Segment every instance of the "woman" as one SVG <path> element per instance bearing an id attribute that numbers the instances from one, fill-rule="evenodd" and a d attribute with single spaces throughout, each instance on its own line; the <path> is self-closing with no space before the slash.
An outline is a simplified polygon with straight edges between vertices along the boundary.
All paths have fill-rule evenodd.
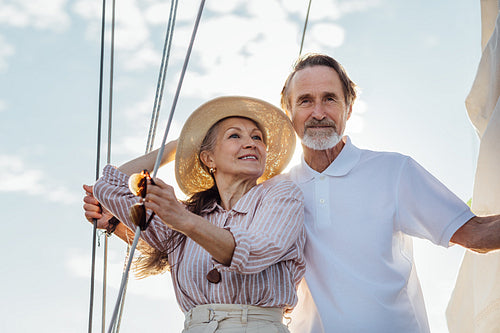
<path id="1" fill-rule="evenodd" d="M 170 270 L 177 299 L 186 317 L 184 332 L 289 332 L 282 322 L 282 315 L 297 303 L 296 287 L 305 272 L 303 253 L 305 238 L 303 223 L 303 196 L 295 184 L 280 177 L 271 178 L 283 170 L 293 154 L 295 135 L 289 120 L 281 110 L 263 101 L 246 97 L 220 97 L 206 103 L 193 112 L 184 125 L 177 145 L 175 171 L 178 185 L 190 198 L 183 203 L 176 199 L 173 188 L 159 179 L 154 179 L 154 184 L 149 183 L 144 201 L 145 207 L 156 214 L 148 228 L 141 234 L 143 240 L 156 251 L 142 267 L 156 272 L 167 266 Z M 106 165 L 102 178 L 94 185 L 95 202 L 91 187 L 86 187 L 85 210 L 88 219 L 101 218 L 99 227 L 105 227 L 110 214 L 102 218 L 97 204 L 97 200 L 129 228 L 136 228 L 128 213 L 128 208 L 139 200 L 129 192 L 127 185 L 129 176 L 144 169 L 153 169 L 154 154 L 130 161 L 117 169 Z M 170 160 L 172 147 L 168 145 L 164 162 Z"/>

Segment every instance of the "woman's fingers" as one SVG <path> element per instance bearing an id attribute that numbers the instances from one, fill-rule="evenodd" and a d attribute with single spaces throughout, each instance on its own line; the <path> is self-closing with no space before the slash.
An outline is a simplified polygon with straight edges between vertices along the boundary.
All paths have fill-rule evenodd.
<path id="1" fill-rule="evenodd" d="M 170 187 L 170 185 L 169 185 L 163 181 L 159 178 L 153 178 L 152 180 L 154 183 L 154 185 L 150 182 L 148 182 L 148 188 L 150 184 L 152 186 L 156 186 L 162 189 L 168 187 Z"/>
<path id="2" fill-rule="evenodd" d="M 84 203 L 91 204 L 98 206 L 99 204 L 99 203 L 96 198 L 90 195 L 86 195 L 83 199 Z"/>
<path id="3" fill-rule="evenodd" d="M 93 222 L 93 219 L 97 219 L 97 220 L 101 218 L 102 216 L 103 215 L 99 212 L 93 211 L 85 211 L 85 216 L 89 222 Z"/>
<path id="4" fill-rule="evenodd" d="M 83 183 L 83 188 L 86 192 L 87 194 L 92 195 L 93 195 L 93 186 L 88 185 L 84 184 Z"/>
<path id="5" fill-rule="evenodd" d="M 149 184 L 147 190 L 146 201 L 171 200 L 177 200 L 175 196 L 175 192 L 172 186 L 168 185 L 159 178 L 154 178 L 155 185 Z"/>
<path id="6" fill-rule="evenodd" d="M 83 207 L 85 214 L 86 219 L 92 222 L 94 218 L 95 219 L 100 219 L 102 216 L 102 210 L 100 206 L 98 201 L 93 196 L 93 186 L 83 184 L 83 189 L 85 190 L 86 194 L 83 199 L 84 203 Z"/>

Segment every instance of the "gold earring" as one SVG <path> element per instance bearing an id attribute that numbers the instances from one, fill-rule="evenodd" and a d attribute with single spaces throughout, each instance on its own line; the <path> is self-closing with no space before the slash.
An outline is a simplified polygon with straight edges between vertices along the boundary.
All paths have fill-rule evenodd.
<path id="1" fill-rule="evenodd" d="M 216 168 L 211 168 L 213 167 L 209 168 L 209 172 L 210 174 L 214 174 L 216 170 Z"/>

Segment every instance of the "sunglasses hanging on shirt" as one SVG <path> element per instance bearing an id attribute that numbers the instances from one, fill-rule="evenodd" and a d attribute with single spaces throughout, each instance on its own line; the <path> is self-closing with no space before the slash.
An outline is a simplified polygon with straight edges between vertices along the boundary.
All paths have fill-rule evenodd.
<path id="1" fill-rule="evenodd" d="M 140 173 L 136 173 L 130 176 L 129 181 L 129 188 L 132 193 L 137 196 L 139 196 L 143 199 L 130 207 L 129 211 L 129 215 L 133 223 L 137 226 L 143 231 L 148 227 L 155 214 L 154 211 L 147 219 L 147 212 L 144 203 L 147 192 L 148 179 L 152 185 L 155 185 L 147 170 L 144 170 Z"/>

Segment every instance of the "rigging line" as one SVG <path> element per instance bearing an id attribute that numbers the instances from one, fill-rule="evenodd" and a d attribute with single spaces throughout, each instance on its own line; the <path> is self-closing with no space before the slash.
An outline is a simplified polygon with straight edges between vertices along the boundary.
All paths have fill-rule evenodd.
<path id="1" fill-rule="evenodd" d="M 189 46 L 186 55 L 176 91 L 172 105 L 168 121 L 161 146 L 157 156 L 152 176 L 155 177 L 162 157 L 166 140 L 177 102 L 180 92 L 187 67 L 197 31 L 203 10 L 205 0 L 201 0 L 197 16 L 193 30 Z M 136 246 L 140 237 L 141 231 L 140 227 L 136 227 L 135 236 L 131 248 L 129 259 L 127 265 L 126 270 L 123 274 L 117 301 L 113 314 L 108 332 L 108 333 L 112 333 L 113 327 L 115 324 L 118 310 L 123 293 L 124 288 L 127 282 L 131 264 Z"/>
<path id="2" fill-rule="evenodd" d="M 99 177 L 100 169 L 100 152 L 101 138 L 102 116 L 102 101 L 103 79 L 103 70 L 104 48 L 105 15 L 106 0 L 103 0 L 102 5 L 101 39 L 100 62 L 99 92 L 98 111 L 97 149 L 96 166 L 96 181 Z M 88 333 L 92 333 L 93 306 L 94 296 L 95 274 L 96 249 L 97 229 L 97 220 L 93 218 L 92 248 L 91 271 L 90 301 L 89 308 Z"/>
<path id="3" fill-rule="evenodd" d="M 128 279 L 127 282 L 124 287 L 123 291 L 123 295 L 119 306 L 119 312 L 116 325 L 114 328 L 113 333 L 118 333 L 120 330 L 125 300 L 126 292 L 127 291 Z M 131 245 L 127 244 L 127 247 L 125 259 L 125 263 L 127 262 L 130 254 L 130 246 Z M 126 270 L 126 264 L 124 264 L 123 272 L 127 271 Z"/>
<path id="4" fill-rule="evenodd" d="M 114 57 L 115 23 L 115 0 L 112 0 L 112 12 L 111 35 L 110 60 L 109 87 L 109 93 L 108 124 L 107 157 L 107 164 L 111 164 L 111 148 L 112 126 L 112 118 L 113 96 L 114 67 Z M 103 271 L 102 301 L 101 318 L 101 332 L 104 333 L 105 331 L 106 313 L 106 303 L 107 299 L 106 295 L 107 289 L 108 243 L 108 237 L 106 234 L 104 238 Z"/>
<path id="5" fill-rule="evenodd" d="M 160 109 L 161 101 L 162 99 L 166 74 L 172 41 L 176 17 L 178 1 L 171 0 L 171 4 L 169 18 L 165 39 L 161 64 L 159 74 L 155 97 L 147 143 L 146 146 L 146 153 L 148 153 L 152 150 L 154 143 Z M 113 332 L 115 333 L 119 332 L 121 324 L 128 282 L 124 285 L 123 295 L 120 304 L 117 322 Z M 130 245 L 127 245 L 127 249 L 126 253 L 125 262 L 126 263 L 130 254 Z M 126 264 L 124 264 L 124 272 L 126 269 Z"/>
<path id="6" fill-rule="evenodd" d="M 154 103 L 151 121 L 146 148 L 146 153 L 149 153 L 153 148 L 157 125 L 161 103 L 162 98 L 163 94 L 166 75 L 169 59 L 176 17 L 178 1 L 176 0 L 172 0 L 171 4 L 169 17 L 163 50 L 162 60 L 160 68 Z"/>
<path id="7" fill-rule="evenodd" d="M 302 53 L 303 45 L 305 37 L 306 29 L 307 27 L 310 10 L 311 5 L 312 1 L 313 0 L 309 0 L 309 2 L 306 17 L 304 25 L 302 37 L 299 53 L 299 57 L 300 57 Z"/>
<path id="8" fill-rule="evenodd" d="M 154 168 L 152 175 L 153 179 L 156 176 L 164 150 L 164 148 L 170 127 L 175 109 L 178 99 L 187 67 L 192 49 L 194 41 L 203 9 L 204 4 L 206 0 L 201 0 L 198 14 L 193 31 L 190 42 L 185 59 L 181 73 L 179 81 L 172 105 L 167 124 L 159 152 L 158 152 Z"/>

